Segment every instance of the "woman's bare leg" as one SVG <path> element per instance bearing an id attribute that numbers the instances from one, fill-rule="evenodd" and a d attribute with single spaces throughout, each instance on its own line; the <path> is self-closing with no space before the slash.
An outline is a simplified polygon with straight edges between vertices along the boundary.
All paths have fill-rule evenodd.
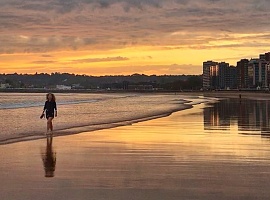
<path id="1" fill-rule="evenodd" d="M 49 132 L 50 128 L 50 123 L 48 118 L 47 120 L 47 132 Z"/>
<path id="2" fill-rule="evenodd" d="M 53 124 L 51 119 L 51 123 L 50 126 L 52 132 L 53 130 Z"/>
<path id="3" fill-rule="evenodd" d="M 53 118 L 51 117 L 49 117 L 47 121 L 47 132 L 51 130 L 52 131 L 53 131 L 53 127 L 52 122 Z"/>

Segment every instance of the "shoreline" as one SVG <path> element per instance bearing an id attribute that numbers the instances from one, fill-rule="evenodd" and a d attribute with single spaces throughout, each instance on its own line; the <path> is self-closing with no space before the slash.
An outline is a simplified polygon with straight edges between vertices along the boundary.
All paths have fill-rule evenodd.
<path id="1" fill-rule="evenodd" d="M 261 91 L 255 92 L 241 91 L 233 92 L 227 91 L 229 92 L 221 92 L 217 91 L 215 92 L 209 92 L 203 93 L 204 97 L 208 97 L 223 98 L 230 98 L 242 99 L 259 100 L 270 100 L 270 93 L 266 93 Z M 239 95 L 241 95 L 241 98 L 240 97 Z"/>
<path id="2" fill-rule="evenodd" d="M 185 110 L 192 109 L 196 104 L 192 105 L 187 103 L 191 103 L 192 102 L 190 102 L 183 99 L 185 102 L 181 104 L 179 108 L 155 115 L 125 121 L 111 122 L 113 123 L 103 124 L 89 125 L 77 127 L 68 128 L 68 129 L 59 130 L 55 130 L 53 133 L 53 137 L 61 137 L 80 134 L 86 132 L 92 132 L 101 130 L 112 129 L 118 127 L 124 126 L 128 126 L 142 122 L 144 122 L 156 119 L 167 117 L 173 114 L 173 113 L 180 112 Z M 3 145 L 11 144 L 15 143 L 24 142 L 42 139 L 46 138 L 47 137 L 46 133 L 41 135 L 32 135 L 19 137 L 4 139 L 5 140 L 0 140 L 0 146 Z"/>
<path id="3" fill-rule="evenodd" d="M 215 90 L 211 91 L 191 90 L 161 90 L 163 89 L 157 90 L 136 90 L 112 89 L 108 90 L 104 89 L 72 89 L 66 90 L 51 88 L 52 89 L 36 88 L 9 88 L 1 89 L 0 87 L 0 93 L 45 93 L 49 92 L 60 93 L 108 93 L 148 93 L 153 94 L 151 93 L 156 93 L 160 94 L 161 93 L 165 93 L 190 94 L 237 94 L 241 93 L 248 94 L 255 94 L 253 93 L 259 94 L 263 94 L 270 95 L 270 91 L 260 90 L 219 90 L 215 91 Z"/>
<path id="4" fill-rule="evenodd" d="M 58 93 L 91 94 L 118 94 L 116 93 L 123 94 L 137 94 L 135 93 L 142 94 L 164 94 L 181 95 L 200 96 L 221 98 L 225 97 L 230 98 L 239 98 L 239 94 L 241 94 L 242 98 L 252 99 L 256 99 L 257 96 L 258 97 L 269 97 L 270 99 L 270 92 L 268 91 L 256 90 L 248 91 L 250 90 L 235 90 L 213 91 L 190 91 L 168 90 L 103 90 L 81 89 L 62 90 L 52 89 L 19 89 L 15 88 L 17 89 L 0 89 L 0 93 L 6 94 L 11 93 L 47 93 L 49 92 Z M 256 94 L 256 97 L 252 95 Z"/>
<path id="5" fill-rule="evenodd" d="M 106 124 L 96 124 L 88 125 L 77 127 L 72 127 L 67 129 L 59 130 L 54 131 L 54 136 L 57 137 L 72 135 L 79 134 L 85 132 L 92 132 L 106 129 L 110 129 L 123 126 L 127 126 L 135 124 L 141 122 L 167 117 L 175 113 L 183 111 L 188 109 L 192 109 L 196 104 L 187 104 L 191 102 L 184 99 L 185 103 L 181 104 L 181 107 L 179 108 L 162 113 L 159 113 L 153 116 L 148 116 L 136 119 L 131 120 L 114 122 Z M 216 91 L 218 92 L 196 93 L 192 92 L 188 93 L 178 93 L 175 95 L 181 95 L 198 96 L 196 97 L 202 96 L 208 98 L 215 98 L 219 100 L 226 98 L 235 98 L 239 99 L 239 92 L 224 92 Z M 0 141 L 0 146 L 3 145 L 35 140 L 43 139 L 46 138 L 46 134 L 37 133 L 31 135 L 4 139 Z M 254 97 L 254 93 L 246 92 L 241 92 L 241 100 L 247 99 L 254 100 L 270 100 L 270 94 L 258 93 Z M 198 104 L 205 104 L 215 100 L 210 100 L 202 102 Z M 156 93 L 159 94 L 161 93 Z"/>

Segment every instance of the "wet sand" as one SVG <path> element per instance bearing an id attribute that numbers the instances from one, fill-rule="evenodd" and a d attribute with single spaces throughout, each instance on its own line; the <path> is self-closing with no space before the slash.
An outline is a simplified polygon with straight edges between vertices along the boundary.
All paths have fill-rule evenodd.
<path id="1" fill-rule="evenodd" d="M 269 100 L 270 98 L 270 94 L 269 92 L 259 91 L 250 92 L 248 91 L 214 91 L 210 92 L 205 92 L 204 91 L 203 96 L 207 97 L 224 98 L 235 98 L 239 99 L 239 95 L 241 95 L 241 98 L 244 99 L 261 100 Z"/>
<path id="2" fill-rule="evenodd" d="M 198 105 L 191 109 L 178 112 L 168 117 L 138 123 L 131 126 L 126 126 L 92 132 L 53 138 L 52 143 L 44 139 L 5 145 L 0 146 L 1 157 L 0 172 L 1 183 L 0 188 L 0 194 L 1 200 L 44 199 L 76 200 L 85 199 L 103 200 L 108 199 L 113 200 L 140 199 L 145 200 L 152 199 L 156 200 L 171 199 L 270 199 L 269 187 L 270 179 L 270 139 L 261 135 L 261 129 L 252 128 L 247 122 L 240 127 L 239 119 L 225 118 L 215 115 L 225 109 L 220 108 L 203 111 L 204 105 Z M 55 176 L 45 178 L 45 168 L 48 176 Z M 264 107 L 258 108 L 263 112 Z M 268 133 L 265 129 L 263 133 Z"/>

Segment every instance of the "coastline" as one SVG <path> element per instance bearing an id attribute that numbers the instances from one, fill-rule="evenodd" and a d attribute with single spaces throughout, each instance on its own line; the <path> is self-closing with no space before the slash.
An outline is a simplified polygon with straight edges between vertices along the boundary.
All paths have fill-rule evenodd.
<path id="1" fill-rule="evenodd" d="M 85 132 L 91 132 L 105 129 L 109 129 L 118 127 L 123 126 L 127 126 L 132 125 L 137 123 L 151 120 L 165 117 L 169 116 L 174 113 L 193 108 L 193 105 L 187 103 L 192 103 L 190 102 L 183 99 L 183 101 L 179 106 L 178 108 L 173 110 L 169 110 L 165 112 L 156 114 L 151 116 L 147 116 L 140 118 L 135 118 L 131 120 L 125 121 L 120 121 L 114 122 L 107 124 L 100 124 L 75 127 L 70 128 L 61 130 L 56 130 L 53 132 L 53 136 L 55 137 L 72 135 L 79 134 Z M 20 137 L 8 138 L 9 139 L 0 140 L 0 146 L 3 145 L 21 142 L 36 140 L 43 139 L 47 137 L 45 134 L 40 135 L 38 134 L 34 134 L 32 135 L 24 136 Z"/>
<path id="2" fill-rule="evenodd" d="M 119 121 L 111 123 L 105 124 L 95 124 L 77 127 L 72 127 L 67 129 L 59 130 L 54 131 L 55 137 L 75 134 L 79 134 L 83 132 L 91 132 L 105 129 L 109 129 L 121 126 L 126 126 L 134 124 L 141 122 L 155 119 L 169 116 L 173 113 L 181 111 L 192 108 L 194 104 L 188 104 L 191 103 L 185 100 L 180 106 L 179 104 L 179 108 L 173 110 L 169 110 L 166 112 L 161 113 L 157 113 L 152 116 L 146 116 L 141 118 L 124 121 Z M 241 94 L 241 99 L 262 100 L 269 100 L 270 94 L 266 93 L 259 93 L 259 92 L 254 95 L 254 93 L 248 92 L 233 91 L 235 92 L 228 91 L 224 92 L 216 91 L 218 92 L 207 92 L 203 93 L 199 92 L 177 93 L 170 93 L 173 95 L 187 95 L 191 97 L 195 97 L 202 96 L 206 98 L 214 98 L 219 99 L 230 98 L 234 98 L 239 99 L 239 94 Z M 43 139 L 47 135 L 38 133 L 34 133 L 26 136 L 22 136 L 4 139 L 0 140 L 0 145 L 10 144 L 23 141 Z M 167 92 L 162 94 L 168 94 Z M 161 93 L 156 93 L 159 94 Z"/>
<path id="3" fill-rule="evenodd" d="M 237 94 L 241 93 L 246 94 L 262 94 L 269 95 L 270 97 L 270 91 L 260 90 L 216 90 L 210 91 L 190 90 L 162 90 L 164 89 L 156 90 L 141 90 L 135 89 L 137 90 L 128 89 L 130 90 L 118 89 L 112 89 L 108 90 L 104 89 L 71 89 L 67 90 L 59 89 L 51 88 L 53 89 L 37 88 L 7 88 L 3 89 L 0 89 L 0 93 L 46 93 L 50 92 L 59 93 L 99 93 L 103 94 L 104 93 L 148 93 L 153 94 L 157 93 L 158 94 L 171 94 L 175 93 L 180 94 L 195 94 L 199 95 L 206 94 L 204 95 L 216 94 L 220 95 L 231 94 Z"/>
<path id="4" fill-rule="evenodd" d="M 127 94 L 131 93 L 132 94 L 136 93 L 141 94 L 171 94 L 197 96 L 213 97 L 218 98 L 239 98 L 239 94 L 241 94 L 242 98 L 251 99 L 255 99 L 259 97 L 263 98 L 270 97 L 270 93 L 269 91 L 257 90 L 251 90 L 253 91 L 245 90 L 234 90 L 212 91 L 194 91 L 188 90 L 190 91 L 168 90 L 104 90 L 82 89 L 61 90 L 53 89 L 37 89 L 39 88 L 32 89 L 16 88 L 12 88 L 10 89 L 0 89 L 0 93 L 46 93 L 50 92 L 59 93 L 66 93 L 83 94 L 87 93 L 92 94 L 90 93 L 97 94 L 112 94 L 116 93 L 123 94 Z M 253 95 L 256 94 L 256 97 Z"/>
<path id="5" fill-rule="evenodd" d="M 202 94 L 206 97 L 224 98 L 235 98 L 239 99 L 240 98 L 239 96 L 240 94 L 242 99 L 260 100 L 270 100 L 270 93 L 268 93 L 261 91 L 250 92 L 248 91 L 238 91 L 230 92 L 232 91 L 223 92 L 216 91 L 212 92 L 206 92 Z"/>

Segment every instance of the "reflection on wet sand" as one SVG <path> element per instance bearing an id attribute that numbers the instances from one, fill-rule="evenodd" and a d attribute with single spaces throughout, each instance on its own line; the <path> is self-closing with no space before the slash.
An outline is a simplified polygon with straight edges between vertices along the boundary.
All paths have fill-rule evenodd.
<path id="1" fill-rule="evenodd" d="M 53 136 L 51 135 L 47 135 L 46 146 L 45 150 L 42 154 L 43 165 L 44 167 L 45 173 L 45 177 L 49 178 L 54 177 L 54 175 L 56 164 L 56 153 L 53 148 Z"/>
<path id="2" fill-rule="evenodd" d="M 226 99 L 216 103 L 210 104 L 210 107 L 204 108 L 204 130 L 230 130 L 231 125 L 237 125 L 239 134 L 253 135 L 260 135 L 263 137 L 270 137 L 269 119 L 270 105 L 270 101 L 261 100 L 263 101 L 257 100 L 243 100 L 239 101 L 238 99 Z"/>

